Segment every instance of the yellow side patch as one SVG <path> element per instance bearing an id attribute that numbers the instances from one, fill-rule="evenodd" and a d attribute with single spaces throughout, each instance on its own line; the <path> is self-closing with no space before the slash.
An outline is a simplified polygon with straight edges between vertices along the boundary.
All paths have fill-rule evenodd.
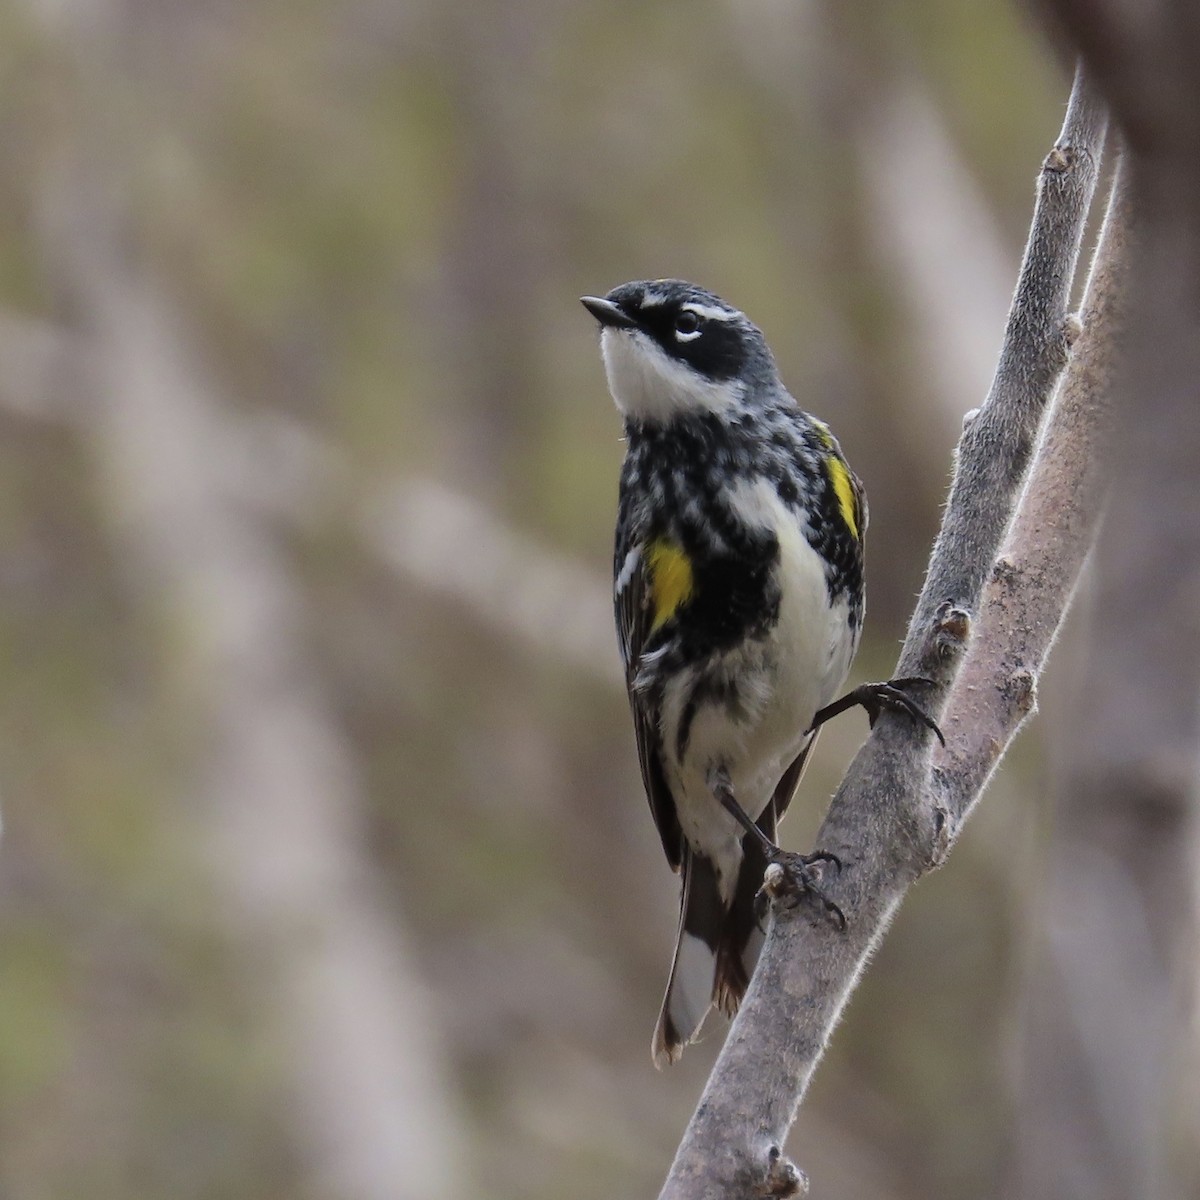
<path id="1" fill-rule="evenodd" d="M 857 505 L 853 485 L 848 468 L 841 459 L 830 454 L 825 460 L 829 476 L 842 517 L 855 539 L 859 538 Z"/>
<path id="2" fill-rule="evenodd" d="M 818 437 L 826 450 L 832 451 L 834 447 L 834 441 L 829 427 L 823 422 L 816 418 L 812 418 L 813 424 L 816 430 Z"/>
<path id="3" fill-rule="evenodd" d="M 686 553 L 676 544 L 660 539 L 650 543 L 647 549 L 646 560 L 649 572 L 651 598 L 653 606 L 652 633 L 664 625 L 693 594 L 694 580 L 692 565 Z"/>

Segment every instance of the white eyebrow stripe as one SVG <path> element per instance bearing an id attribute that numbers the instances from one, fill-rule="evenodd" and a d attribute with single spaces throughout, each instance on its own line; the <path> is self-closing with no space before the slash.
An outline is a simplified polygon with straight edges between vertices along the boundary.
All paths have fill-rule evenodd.
<path id="1" fill-rule="evenodd" d="M 681 311 L 690 312 L 703 319 L 730 322 L 736 320 L 739 314 L 725 308 L 695 303 L 686 303 L 681 306 Z"/>

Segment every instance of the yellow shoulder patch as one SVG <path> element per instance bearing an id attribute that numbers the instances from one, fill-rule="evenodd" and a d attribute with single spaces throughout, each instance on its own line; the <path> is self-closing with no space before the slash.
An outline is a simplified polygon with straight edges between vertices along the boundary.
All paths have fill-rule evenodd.
<path id="1" fill-rule="evenodd" d="M 825 460 L 830 480 L 842 517 L 855 539 L 859 539 L 858 512 L 854 489 L 849 470 L 843 460 L 835 455 L 829 454 Z"/>
<path id="2" fill-rule="evenodd" d="M 678 545 L 663 539 L 658 539 L 649 544 L 646 555 L 653 612 L 652 632 L 656 631 L 676 614 L 679 608 L 691 598 L 694 588 L 694 579 L 692 565 L 688 556 Z"/>

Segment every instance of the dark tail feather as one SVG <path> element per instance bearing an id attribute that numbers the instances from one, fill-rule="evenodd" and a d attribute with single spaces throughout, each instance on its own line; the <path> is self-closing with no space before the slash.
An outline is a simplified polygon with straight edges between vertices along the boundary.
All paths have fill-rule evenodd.
<path id="1" fill-rule="evenodd" d="M 767 861 L 760 842 L 748 833 L 742 842 L 743 856 L 731 907 L 726 910 L 719 893 L 716 877 L 710 860 L 687 849 L 684 856 L 680 922 L 674 959 L 652 1046 L 654 1062 L 660 1068 L 679 1059 L 684 1046 L 693 1040 L 713 1003 L 728 1017 L 735 1015 L 756 964 L 764 937 L 754 910 L 754 900 L 763 882 Z M 755 822 L 773 843 L 776 831 L 776 809 L 774 799 Z"/>
<path id="2" fill-rule="evenodd" d="M 663 1004 L 655 1031 L 652 1047 L 654 1063 L 660 1068 L 679 1059 L 684 1046 L 695 1038 L 712 1004 L 717 955 L 726 916 L 711 861 L 687 848 L 682 863 L 683 882 L 680 921 L 674 958 Z"/>
<path id="3" fill-rule="evenodd" d="M 717 949 L 717 960 L 713 994 L 714 1001 L 724 1014 L 731 1017 L 736 1013 L 755 968 L 764 939 L 754 908 L 754 900 L 762 885 L 767 863 L 760 842 L 750 834 L 742 840 L 743 858 L 731 907 Z M 776 843 L 776 830 L 796 791 L 816 739 L 814 732 L 782 776 L 773 796 L 756 823 L 771 842 Z"/>
<path id="4" fill-rule="evenodd" d="M 767 862 L 762 846 L 752 835 L 747 834 L 743 841 L 743 856 L 732 904 L 726 917 L 716 955 L 716 966 L 713 987 L 713 1001 L 728 1018 L 734 1016 L 744 995 L 758 958 L 764 937 L 754 910 L 755 897 L 762 886 Z M 776 826 L 774 801 L 767 806 L 756 823 L 774 843 Z"/>

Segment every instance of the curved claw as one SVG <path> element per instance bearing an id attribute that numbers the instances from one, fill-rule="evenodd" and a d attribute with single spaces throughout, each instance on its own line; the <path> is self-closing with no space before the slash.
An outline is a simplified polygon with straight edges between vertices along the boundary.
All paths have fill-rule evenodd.
<path id="1" fill-rule="evenodd" d="M 921 676 L 903 677 L 880 683 L 871 683 L 860 685 L 845 696 L 817 712 L 808 732 L 812 732 L 831 718 L 855 706 L 861 706 L 866 710 L 870 724 L 874 724 L 883 709 L 906 714 L 911 719 L 933 731 L 944 747 L 945 738 L 936 722 L 907 694 L 906 688 L 920 685 L 932 686 L 933 681 Z"/>
<path id="2" fill-rule="evenodd" d="M 760 920 L 770 896 L 792 894 L 807 898 L 818 903 L 826 915 L 836 923 L 840 931 L 846 931 L 847 920 L 842 910 L 824 891 L 820 877 L 812 868 L 817 863 L 830 863 L 842 870 L 842 861 L 835 855 L 821 850 L 806 856 L 780 850 L 769 859 L 774 864 L 782 868 L 786 882 L 777 884 L 769 889 L 765 884 L 755 896 L 755 911 Z"/>
<path id="3" fill-rule="evenodd" d="M 945 737 L 936 722 L 903 690 L 904 686 L 916 682 L 929 683 L 920 676 L 906 679 L 896 680 L 874 686 L 878 689 L 875 694 L 880 709 L 887 707 L 890 711 L 903 713 L 933 731 L 944 748 L 946 744 Z"/>

